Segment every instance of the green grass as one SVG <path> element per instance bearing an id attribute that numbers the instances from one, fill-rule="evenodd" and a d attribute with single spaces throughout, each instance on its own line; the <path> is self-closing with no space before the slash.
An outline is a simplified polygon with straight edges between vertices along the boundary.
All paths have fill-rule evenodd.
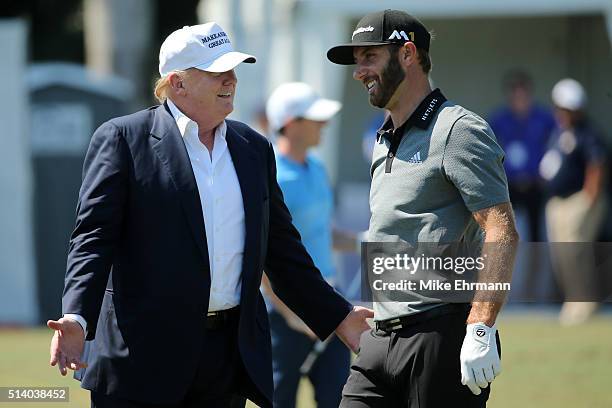
<path id="1" fill-rule="evenodd" d="M 559 408 L 563 407 L 606 408 L 612 407 L 612 318 L 598 318 L 584 325 L 571 328 L 559 327 L 554 319 L 543 317 L 511 316 L 501 319 L 499 325 L 503 350 L 503 372 L 493 385 L 493 392 L 488 406 L 492 408 Z M 78 383 L 69 377 L 62 377 L 56 368 L 48 366 L 48 349 L 51 333 L 47 328 L 22 330 L 0 330 L 0 386 L 57 386 L 70 387 L 70 402 L 67 407 L 89 407 L 89 397 L 87 392 L 79 388 Z M 314 407 L 311 388 L 305 380 L 300 390 L 298 408 Z M 57 403 L 19 403 L 18 408 L 41 408 L 63 406 Z M 0 403 L 0 408 L 12 406 L 15 404 Z"/>

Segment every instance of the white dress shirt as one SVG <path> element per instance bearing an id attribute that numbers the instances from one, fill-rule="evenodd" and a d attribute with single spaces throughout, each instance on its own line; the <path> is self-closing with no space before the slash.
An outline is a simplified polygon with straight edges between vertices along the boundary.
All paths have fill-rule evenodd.
<path id="1" fill-rule="evenodd" d="M 208 311 L 226 310 L 240 304 L 241 281 L 245 236 L 245 220 L 243 199 L 237 175 L 226 141 L 227 126 L 224 120 L 215 130 L 212 154 L 198 138 L 198 125 L 179 110 L 173 102 L 168 99 L 167 103 L 183 138 L 195 177 L 203 212 L 209 259 L 211 283 Z M 77 321 L 86 332 L 87 324 L 84 318 L 77 314 L 67 314 L 63 316 Z"/>
<path id="2" fill-rule="evenodd" d="M 245 237 L 245 220 L 243 199 L 237 175 L 226 141 L 226 124 L 224 120 L 215 130 L 212 157 L 209 151 L 199 139 L 197 124 L 185 115 L 168 98 L 167 102 L 184 141 L 190 159 L 199 193 L 203 212 L 209 257 L 211 280 L 209 311 L 216 311 L 232 308 L 240 303 L 241 279 Z"/>

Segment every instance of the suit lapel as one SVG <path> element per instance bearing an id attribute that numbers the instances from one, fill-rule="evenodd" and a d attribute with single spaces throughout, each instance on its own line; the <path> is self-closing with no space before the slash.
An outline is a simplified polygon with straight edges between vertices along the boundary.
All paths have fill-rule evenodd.
<path id="1" fill-rule="evenodd" d="M 260 228 L 263 198 L 261 187 L 261 166 L 250 142 L 233 129 L 230 123 L 226 122 L 228 124 L 227 129 L 226 138 L 231 157 L 236 171 L 242 193 L 245 216 L 245 243 L 243 265 L 243 283 L 247 277 L 248 272 L 257 268 L 257 254 L 259 250 L 260 242 Z"/>
<path id="2" fill-rule="evenodd" d="M 194 238 L 206 265 L 209 265 L 209 260 L 204 221 L 199 193 L 188 154 L 184 142 L 174 119 L 164 104 L 156 109 L 154 121 L 151 131 L 151 136 L 159 141 L 153 145 L 153 148 L 169 174 L 178 194 L 179 199 L 183 208 Z M 210 274 L 206 277 L 210 280 Z"/>

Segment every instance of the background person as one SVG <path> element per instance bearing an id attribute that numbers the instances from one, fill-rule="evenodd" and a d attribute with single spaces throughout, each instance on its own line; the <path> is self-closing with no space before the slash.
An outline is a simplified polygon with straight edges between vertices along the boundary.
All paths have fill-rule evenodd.
<path id="1" fill-rule="evenodd" d="M 533 99 L 533 79 L 524 71 L 515 70 L 508 73 L 504 82 L 504 87 L 507 99 L 507 104 L 491 114 L 490 125 L 506 155 L 504 165 L 508 181 L 510 198 L 514 208 L 520 208 L 527 216 L 529 236 L 525 237 L 527 241 L 538 241 L 542 238 L 540 231 L 541 218 L 543 207 L 543 182 L 539 173 L 539 164 L 546 150 L 547 143 L 556 122 L 550 110 L 541 105 L 535 103 Z"/>
<path id="2" fill-rule="evenodd" d="M 518 240 L 503 165 L 503 152 L 486 122 L 475 114 L 447 100 L 439 89 L 432 91 L 428 77 L 431 68 L 429 32 L 421 22 L 403 11 L 386 10 L 367 15 L 358 22 L 349 43 L 331 48 L 327 54 L 329 60 L 337 64 L 356 65 L 352 75 L 366 90 L 370 104 L 388 110 L 389 118 L 378 132 L 371 168 L 372 181 L 370 197 L 371 218 L 367 241 L 409 244 L 474 242 L 497 243 L 494 251 L 482 250 L 488 266 L 481 273 L 487 282 L 509 282 Z M 341 407 L 377 407 L 400 406 L 439 407 L 443 406 L 484 407 L 490 391 L 489 385 L 500 372 L 499 340 L 495 323 L 504 297 L 490 299 L 477 291 L 471 306 L 426 298 L 423 293 L 406 291 L 399 302 L 395 293 L 383 294 L 374 303 L 376 329 L 362 336 L 361 348 L 343 392 Z"/>
<path id="3" fill-rule="evenodd" d="M 533 98 L 534 84 L 530 74 L 521 70 L 514 70 L 507 73 L 504 79 L 504 89 L 507 100 L 506 105 L 496 110 L 491 116 L 490 121 L 491 127 L 505 154 L 504 166 L 508 181 L 510 198 L 514 210 L 523 215 L 527 226 L 526 231 L 520 231 L 524 241 L 537 242 L 546 239 L 543 233 L 545 193 L 544 183 L 539 173 L 539 164 L 546 150 L 548 140 L 555 126 L 555 122 L 552 112 L 546 107 L 535 102 Z M 513 277 L 511 299 L 526 301 L 539 300 L 554 289 L 553 276 L 543 272 L 548 270 L 538 245 L 528 243 L 524 245 L 524 257 L 517 267 Z"/>
<path id="4" fill-rule="evenodd" d="M 333 286 L 335 271 L 332 254 L 332 244 L 337 250 L 354 251 L 357 245 L 354 237 L 332 227 L 333 205 L 333 193 L 323 163 L 309 150 L 319 144 L 323 126 L 342 108 L 339 102 L 322 98 L 308 84 L 297 82 L 283 84 L 276 88 L 267 101 L 266 110 L 270 130 L 276 137 L 276 153 L 277 179 L 294 224 L 300 234 L 303 244 L 324 278 Z M 301 377 L 300 368 L 315 345 L 316 336 L 270 289 L 269 282 L 263 277 L 264 287 L 268 298 L 275 389 L 274 406 L 279 408 L 296 406 L 296 394 Z M 350 361 L 350 352 L 336 336 L 328 341 L 307 375 L 313 385 L 315 399 L 319 407 L 338 407 L 341 397 L 341 392 L 348 376 Z"/>
<path id="5" fill-rule="evenodd" d="M 595 254 L 592 247 L 588 243 L 595 241 L 606 214 L 608 203 L 605 189 L 607 169 L 606 147 L 586 116 L 587 95 L 581 84 L 573 79 L 567 78 L 558 82 L 552 89 L 552 100 L 555 106 L 555 114 L 557 126 L 552 135 L 549 149 L 544 156 L 540 164 L 540 172 L 545 180 L 549 199 L 546 205 L 546 222 L 549 240 L 552 244 L 552 261 L 561 288 L 566 299 L 560 314 L 560 323 L 569 325 L 583 322 L 594 313 L 597 307 L 596 299 L 600 289 L 601 277 L 596 275 Z"/>
<path id="6" fill-rule="evenodd" d="M 354 350 L 358 347 L 360 333 L 369 327 L 364 319 L 371 313 L 365 308 L 354 309 L 325 282 L 307 254 L 293 225 L 275 177 L 275 161 L 272 147 L 266 139 L 242 123 L 225 119 L 232 112 L 237 81 L 233 68 L 242 62 L 255 62 L 255 57 L 234 51 L 224 30 L 214 22 L 175 30 L 161 45 L 159 60 L 160 79 L 154 90 L 162 105 L 106 122 L 94 133 L 85 161 L 75 227 L 70 243 L 62 305 L 64 317 L 47 325 L 55 331 L 51 344 L 51 361 L 65 375 L 68 368 L 77 369 L 84 365 L 80 358 L 85 338 L 93 341 L 81 386 L 91 391 L 92 407 L 224 407 L 244 405 L 244 396 L 265 407 L 272 406 L 273 386 L 268 321 L 265 305 L 259 291 L 264 266 L 277 294 L 323 339 L 334 332 Z"/>

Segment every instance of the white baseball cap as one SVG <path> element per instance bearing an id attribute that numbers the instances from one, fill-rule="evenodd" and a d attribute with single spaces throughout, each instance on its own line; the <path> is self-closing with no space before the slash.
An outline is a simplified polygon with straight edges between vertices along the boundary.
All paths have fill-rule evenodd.
<path id="1" fill-rule="evenodd" d="M 234 51 L 228 36 L 222 28 L 215 22 L 185 27 L 172 32 L 161 45 L 159 57 L 159 74 L 164 76 L 175 70 L 184 70 L 190 68 L 195 68 L 209 72 L 227 72 L 243 62 L 255 64 L 256 60 L 254 56 Z"/>
<path id="2" fill-rule="evenodd" d="M 342 106 L 340 102 L 333 100 L 321 98 L 309 84 L 299 82 L 283 83 L 276 88 L 269 98 L 266 105 L 266 113 L 271 130 L 277 132 L 285 126 L 293 119 L 298 118 L 302 118 L 317 121 L 326 121 L 330 119 L 339 111 Z"/>
<path id="3" fill-rule="evenodd" d="M 582 85 L 577 81 L 571 78 L 567 78 L 560 81 L 553 87 L 552 96 L 553 103 L 558 107 L 572 111 L 578 111 L 583 109 L 586 105 L 587 100 L 586 93 Z"/>

